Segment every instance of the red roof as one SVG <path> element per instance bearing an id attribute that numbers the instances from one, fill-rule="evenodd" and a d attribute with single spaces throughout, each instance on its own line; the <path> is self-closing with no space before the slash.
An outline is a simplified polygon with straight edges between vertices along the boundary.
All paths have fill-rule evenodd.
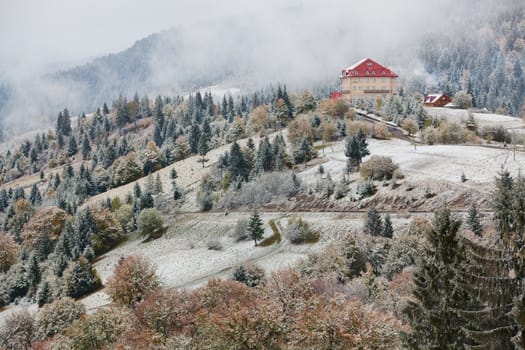
<path id="1" fill-rule="evenodd" d="M 380 64 L 369 58 L 365 58 L 352 66 L 342 70 L 341 78 L 350 77 L 385 77 L 396 78 L 399 76 L 388 68 Z"/>

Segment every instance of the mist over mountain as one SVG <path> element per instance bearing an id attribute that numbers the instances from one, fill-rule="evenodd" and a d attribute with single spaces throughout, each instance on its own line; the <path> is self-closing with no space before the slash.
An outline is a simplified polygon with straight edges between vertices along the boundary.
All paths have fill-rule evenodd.
<path id="1" fill-rule="evenodd" d="M 413 0 L 394 5 L 377 0 L 364 4 L 342 4 L 336 1 L 328 1 L 321 4 L 314 1 L 300 1 L 256 7 L 238 13 L 224 5 L 223 13 L 233 14 L 200 20 L 198 15 L 191 23 L 187 22 L 141 39 L 125 50 L 94 59 L 84 64 L 52 71 L 9 75 L 9 92 L 0 83 L 0 116 L 10 127 L 22 121 L 23 127 L 47 125 L 56 118 L 56 112 L 67 106 L 73 114 L 92 111 L 105 102 L 109 103 L 120 95 L 130 96 L 137 92 L 141 95 L 179 95 L 212 85 L 239 88 L 246 91 L 278 83 L 285 83 L 291 91 L 321 85 L 337 86 L 339 70 L 365 57 L 372 57 L 396 71 L 408 84 L 408 89 L 421 91 L 434 88 L 453 92 L 464 87 L 463 71 L 468 70 L 474 79 L 470 80 L 476 93 L 488 93 L 487 81 L 481 84 L 474 71 L 479 65 L 469 63 L 476 55 L 475 49 L 481 46 L 494 47 L 495 39 L 501 39 L 501 35 L 482 36 L 484 29 L 494 23 L 487 20 L 494 17 L 503 9 L 510 9 L 520 5 L 518 1 L 473 0 L 462 2 L 432 0 L 423 3 Z M 496 66 L 482 61 L 483 76 L 490 75 Z M 465 30 L 465 24 L 474 20 L 478 25 L 474 33 Z M 498 96 L 489 107 L 493 109 L 507 102 Z M 490 57 L 495 51 L 485 50 L 482 57 Z M 465 38 L 460 42 L 448 43 L 458 37 Z M 518 108 L 515 103 L 509 109 L 514 112 Z M 432 11 L 438 6 L 441 11 Z"/>

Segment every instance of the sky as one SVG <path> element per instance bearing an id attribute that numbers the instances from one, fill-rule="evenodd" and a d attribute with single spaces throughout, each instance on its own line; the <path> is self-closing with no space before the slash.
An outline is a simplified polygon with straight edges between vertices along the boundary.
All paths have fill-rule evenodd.
<path id="1" fill-rule="evenodd" d="M 260 11 L 270 2 L 256 1 L 201 1 L 179 0 L 172 1 L 150 0 L 17 0 L 0 0 L 0 65 L 43 65 L 51 63 L 61 63 L 76 62 L 122 50 L 132 45 L 135 41 L 152 33 L 178 26 L 185 26 L 225 16 L 239 16 Z"/>
<path id="2" fill-rule="evenodd" d="M 395 25 L 397 31 L 401 31 L 405 28 L 410 29 L 412 25 L 420 25 L 417 14 L 422 8 L 419 1 L 410 0 L 398 1 L 375 0 L 363 2 L 327 0 L 323 1 L 297 0 L 282 1 L 274 0 L 259 1 L 225 0 L 221 1 L 207 0 L 196 1 L 184 0 L 165 1 L 159 0 L 0 0 L 0 66 L 24 66 L 35 65 L 42 66 L 52 63 L 75 63 L 112 52 L 117 52 L 131 46 L 133 42 L 152 33 L 178 26 L 182 27 L 219 19 L 223 17 L 233 19 L 254 16 L 268 16 L 268 30 L 272 25 L 272 18 L 279 21 L 299 15 L 309 20 L 314 16 L 320 16 L 316 20 L 329 24 L 332 18 L 340 19 L 341 12 L 348 13 L 348 19 L 350 23 L 373 13 L 374 20 L 389 21 L 390 13 L 397 14 L 403 12 L 404 22 L 388 23 L 389 27 Z M 438 1 L 430 0 L 427 4 L 438 3 Z M 369 28 L 363 29 L 374 30 L 372 22 Z"/>
<path id="3" fill-rule="evenodd" d="M 168 0 L 0 0 L 0 83 L 7 80 L 12 91 L 7 112 L 11 121 L 27 120 L 32 115 L 40 116 L 43 110 L 55 110 L 58 105 L 79 106 L 87 99 L 80 91 L 74 91 L 67 86 L 51 85 L 42 78 L 45 74 L 67 69 L 105 55 L 122 51 L 148 35 L 172 28 L 176 28 L 177 60 L 170 55 L 154 56 L 150 59 L 151 79 L 159 86 L 175 85 L 180 75 L 213 69 L 223 69 L 236 59 L 242 79 L 265 83 L 286 82 L 292 85 L 309 79 L 312 84 L 323 79 L 337 80 L 340 70 L 365 57 L 372 57 L 396 70 L 402 67 L 417 68 L 415 63 L 404 59 L 412 55 L 418 39 L 424 32 L 435 32 L 449 27 L 458 20 L 467 20 L 468 14 L 492 9 L 486 4 L 517 0 L 367 0 Z"/>

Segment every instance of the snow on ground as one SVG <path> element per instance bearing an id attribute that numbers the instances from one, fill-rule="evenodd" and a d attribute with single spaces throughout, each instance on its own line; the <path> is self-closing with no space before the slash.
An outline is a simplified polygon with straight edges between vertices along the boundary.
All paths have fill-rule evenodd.
<path id="1" fill-rule="evenodd" d="M 523 129 L 525 125 L 521 119 L 510 116 L 490 113 L 473 113 L 474 118 L 478 125 L 478 127 L 482 127 L 486 126 L 491 127 L 502 126 L 506 129 L 516 129 L 520 128 Z M 430 117 L 437 117 L 438 119 L 445 118 L 450 121 L 463 122 L 467 120 L 468 116 L 467 110 L 460 109 L 440 108 L 431 107 L 426 109 Z"/>
<path id="2" fill-rule="evenodd" d="M 415 145 L 399 139 L 385 140 L 368 139 L 370 154 L 391 157 L 395 163 L 399 164 L 400 168 L 409 181 L 422 181 L 434 179 L 447 181 L 460 184 L 462 172 L 472 182 L 482 185 L 491 185 L 498 173 L 503 167 L 513 174 L 517 174 L 521 170 L 525 170 L 525 153 L 516 151 L 516 160 L 514 157 L 512 148 L 497 146 L 490 147 L 474 145 L 470 146 L 462 145 Z M 330 174 L 334 180 L 339 179 L 346 170 L 346 158 L 344 154 L 344 144 L 341 142 L 333 145 L 333 153 L 330 147 L 326 147 L 324 156 L 320 152 L 320 156 L 325 158 L 326 162 L 322 164 L 326 174 Z M 316 166 L 301 173 L 302 179 L 310 182 L 315 181 L 318 177 L 312 175 L 318 174 L 318 167 Z M 364 158 L 365 162 L 369 157 Z"/>
<path id="3" fill-rule="evenodd" d="M 107 253 L 94 265 L 104 284 L 107 281 L 119 259 L 132 254 L 141 254 L 155 264 L 163 285 L 170 287 L 185 288 L 199 287 L 213 277 L 230 278 L 233 267 L 246 262 L 255 262 L 265 270 L 267 274 L 291 266 L 306 257 L 308 253 L 321 251 L 339 233 L 353 231 L 361 227 L 363 223 L 363 214 L 317 213 L 262 213 L 261 217 L 265 226 L 265 238 L 273 234 L 268 224 L 269 220 L 275 219 L 278 226 L 285 227 L 287 218 L 291 216 L 300 216 L 322 234 L 319 242 L 315 244 L 293 245 L 283 237 L 281 243 L 266 247 L 255 247 L 253 241 L 234 242 L 231 236 L 237 220 L 243 217 L 248 218 L 250 214 L 237 212 L 227 214 L 219 213 L 181 214 L 174 217 L 173 222 L 168 231 L 163 237 L 149 242 L 131 241 Z M 83 303 L 91 310 L 109 303 L 109 297 L 101 290 L 83 299 Z M 218 239 L 224 247 L 221 251 L 207 250 L 207 242 L 211 239 Z M 393 224 L 401 221 L 396 219 Z"/>

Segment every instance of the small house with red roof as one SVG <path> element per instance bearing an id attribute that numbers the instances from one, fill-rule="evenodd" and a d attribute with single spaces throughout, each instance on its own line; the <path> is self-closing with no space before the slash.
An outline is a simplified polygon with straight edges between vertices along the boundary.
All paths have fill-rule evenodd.
<path id="1" fill-rule="evenodd" d="M 430 107 L 442 107 L 452 102 L 451 98 L 445 94 L 443 93 L 434 93 L 436 94 L 431 94 L 425 95 L 424 100 L 424 105 Z"/>
<path id="2" fill-rule="evenodd" d="M 397 93 L 399 89 L 398 82 L 398 75 L 388 68 L 369 58 L 366 58 L 347 68 L 342 70 L 340 78 L 341 80 L 341 89 L 342 97 L 355 103 L 360 100 L 367 101 L 372 101 L 383 100 L 388 96 Z"/>

